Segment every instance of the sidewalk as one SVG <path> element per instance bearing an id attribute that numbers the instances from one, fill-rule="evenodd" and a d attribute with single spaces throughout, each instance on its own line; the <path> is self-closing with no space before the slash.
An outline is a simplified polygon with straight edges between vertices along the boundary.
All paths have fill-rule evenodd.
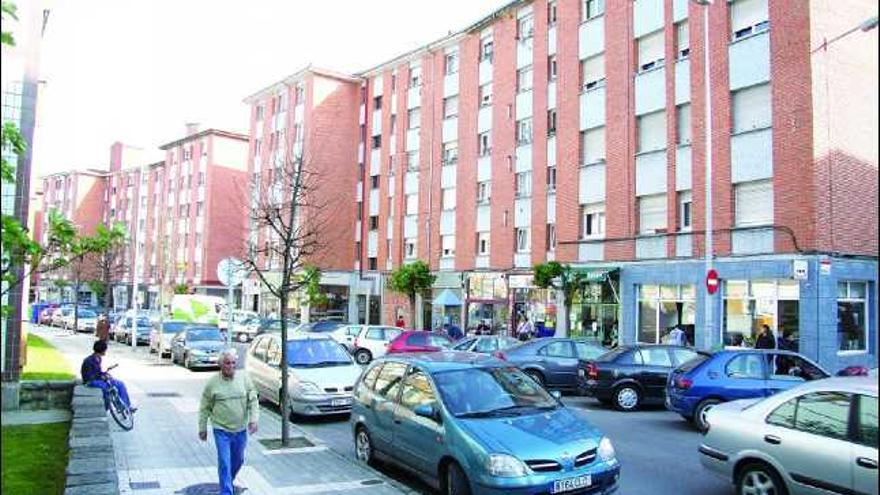
<path id="1" fill-rule="evenodd" d="M 107 363 L 120 362 L 119 373 L 113 374 L 126 382 L 134 404 L 138 406 L 133 430 L 127 433 L 110 421 L 121 493 L 136 495 L 205 495 L 217 493 L 216 451 L 210 433 L 207 442 L 199 441 L 197 434 L 199 397 L 203 386 L 213 371 L 195 373 L 160 362 L 142 347 L 136 350 L 112 343 L 108 354 Z M 236 485 L 246 488 L 245 495 L 290 495 L 326 493 L 384 495 L 405 493 L 391 485 L 393 481 L 371 468 L 360 465 L 331 450 L 318 439 L 308 436 L 293 423 L 289 429 L 299 448 L 269 450 L 259 442 L 263 439 L 280 439 L 281 419 L 278 414 L 264 407 L 261 412 L 258 432 L 249 438 L 245 464 L 236 480 Z M 46 328 L 34 332 L 49 339 L 72 363 L 78 363 L 89 353 L 93 340 L 87 336 L 64 335 Z"/>

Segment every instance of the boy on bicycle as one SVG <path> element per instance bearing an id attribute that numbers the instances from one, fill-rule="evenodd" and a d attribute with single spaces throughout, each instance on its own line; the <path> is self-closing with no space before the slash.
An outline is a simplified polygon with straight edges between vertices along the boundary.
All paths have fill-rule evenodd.
<path id="1" fill-rule="evenodd" d="M 111 377 L 102 371 L 101 362 L 103 357 L 106 353 L 109 344 L 104 340 L 98 340 L 93 345 L 93 353 L 82 361 L 81 372 L 82 380 L 85 385 L 102 389 L 105 399 L 107 398 L 107 390 L 111 383 L 116 386 L 122 401 L 127 405 L 133 414 L 137 408 L 131 406 L 130 399 L 125 385 L 122 381 Z"/>

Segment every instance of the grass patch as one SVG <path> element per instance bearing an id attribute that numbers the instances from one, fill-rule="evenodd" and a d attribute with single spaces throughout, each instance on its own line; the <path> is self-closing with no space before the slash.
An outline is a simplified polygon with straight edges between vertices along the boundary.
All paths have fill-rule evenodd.
<path id="1" fill-rule="evenodd" d="M 45 340 L 33 334 L 29 333 L 27 337 L 27 363 L 23 370 L 21 380 L 66 380 L 73 379 L 75 376 L 71 367 L 63 355 L 53 346 Z"/>
<path id="2" fill-rule="evenodd" d="M 68 460 L 68 442 L 69 422 L 30 425 L 2 426 L 2 490 L 3 494 L 34 494 L 61 495 L 64 491 L 66 478 L 65 471 Z"/>

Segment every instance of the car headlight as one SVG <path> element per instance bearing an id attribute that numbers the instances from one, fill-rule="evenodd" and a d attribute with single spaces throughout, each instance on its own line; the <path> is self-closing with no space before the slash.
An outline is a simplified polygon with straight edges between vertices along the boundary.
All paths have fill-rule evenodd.
<path id="1" fill-rule="evenodd" d="M 303 381 L 298 383 L 299 391 L 304 394 L 318 394 L 322 393 L 321 389 L 314 383 L 305 381 Z"/>
<path id="2" fill-rule="evenodd" d="M 191 354 L 200 356 L 206 354 L 205 351 L 204 351 L 200 349 L 192 349 L 190 350 Z"/>
<path id="3" fill-rule="evenodd" d="M 616 453 L 612 443 L 607 437 L 603 437 L 599 444 L 597 452 L 599 458 L 603 461 L 610 461 L 615 459 Z"/>
<path id="4" fill-rule="evenodd" d="M 505 454 L 490 454 L 487 459 L 486 464 L 486 469 L 492 476 L 505 477 L 518 477 L 526 475 L 526 467 L 524 463 L 515 457 Z"/>

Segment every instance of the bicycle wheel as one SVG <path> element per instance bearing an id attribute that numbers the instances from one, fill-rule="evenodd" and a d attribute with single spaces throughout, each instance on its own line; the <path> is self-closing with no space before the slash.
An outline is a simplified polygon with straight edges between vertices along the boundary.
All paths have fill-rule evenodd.
<path id="1" fill-rule="evenodd" d="M 133 415 L 127 405 L 122 400 L 114 386 L 109 392 L 109 410 L 114 420 L 123 430 L 130 431 L 133 427 Z"/>

